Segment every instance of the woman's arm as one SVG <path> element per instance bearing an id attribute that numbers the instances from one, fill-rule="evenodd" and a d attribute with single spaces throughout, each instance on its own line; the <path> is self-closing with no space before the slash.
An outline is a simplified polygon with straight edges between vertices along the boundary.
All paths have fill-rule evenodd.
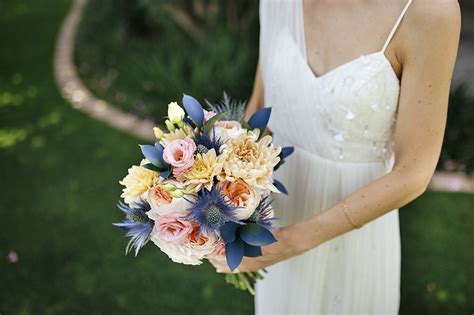
<path id="1" fill-rule="evenodd" d="M 355 224 L 363 225 L 381 216 L 394 209 L 404 206 L 424 192 L 434 172 L 440 153 L 446 120 L 448 100 L 452 74 L 456 57 L 460 31 L 460 13 L 457 1 L 449 0 L 419 0 L 414 3 L 411 10 L 405 18 L 405 30 L 400 29 L 399 35 L 404 45 L 398 49 L 398 57 L 403 67 L 400 96 L 395 134 L 395 149 L 396 161 L 392 171 L 350 195 L 345 200 L 350 215 Z M 305 220 L 284 228 L 275 233 L 278 242 L 263 248 L 263 256 L 255 258 L 245 258 L 238 270 L 242 272 L 257 270 L 293 256 L 301 254 L 329 240 L 354 229 L 344 211 L 343 202 L 339 202 L 321 213 Z M 222 264 L 218 269 L 226 269 Z"/>
<path id="2" fill-rule="evenodd" d="M 251 117 L 253 113 L 264 107 L 264 90 L 263 83 L 260 70 L 260 66 L 258 62 L 256 72 L 253 89 L 252 93 L 247 105 L 245 112 L 245 119 L 247 120 Z"/>
<path id="3" fill-rule="evenodd" d="M 456 57 L 460 31 L 460 15 L 458 2 L 443 0 L 435 6 L 427 1 L 420 1 L 414 4 L 411 16 L 407 15 L 405 32 L 401 34 L 405 47 L 400 47 L 400 57 L 403 68 L 399 105 L 395 133 L 395 165 L 391 172 L 350 195 L 345 200 L 350 215 L 356 224 L 363 225 L 397 208 L 402 207 L 422 194 L 426 189 L 435 170 L 441 149 L 445 127 L 449 94 L 452 75 Z M 285 233 L 290 243 L 297 248 L 295 252 L 303 252 L 354 228 L 346 216 L 343 201 L 318 215 L 289 227 Z"/>

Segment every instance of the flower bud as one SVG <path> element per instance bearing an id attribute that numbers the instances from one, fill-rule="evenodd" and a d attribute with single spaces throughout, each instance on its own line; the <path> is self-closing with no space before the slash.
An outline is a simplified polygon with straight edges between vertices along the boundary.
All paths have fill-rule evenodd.
<path id="1" fill-rule="evenodd" d="M 173 191 L 174 191 L 178 188 L 174 185 L 170 184 L 165 184 L 167 185 L 162 185 L 161 188 L 166 191 L 168 192 Z"/>
<path id="2" fill-rule="evenodd" d="M 181 190 L 175 190 L 170 193 L 174 198 L 180 198 L 184 196 L 184 192 Z"/>
<path id="3" fill-rule="evenodd" d="M 174 125 L 171 121 L 167 119 L 165 122 L 167 129 L 171 132 L 173 132 L 175 130 L 175 126 Z"/>
<path id="4" fill-rule="evenodd" d="M 163 132 L 160 128 L 156 127 L 153 128 L 153 129 L 155 137 L 159 140 L 160 140 L 164 137 L 164 133 Z"/>
<path id="5" fill-rule="evenodd" d="M 172 123 L 179 124 L 183 119 L 185 115 L 185 113 L 183 109 L 175 102 L 172 102 L 168 104 L 168 117 Z"/>

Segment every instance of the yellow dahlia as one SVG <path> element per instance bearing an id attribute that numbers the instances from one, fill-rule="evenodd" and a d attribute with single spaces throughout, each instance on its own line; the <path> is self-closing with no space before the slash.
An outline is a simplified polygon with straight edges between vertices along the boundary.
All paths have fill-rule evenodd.
<path id="1" fill-rule="evenodd" d="M 258 129 L 243 134 L 233 139 L 230 139 L 221 147 L 222 155 L 224 159 L 222 173 L 217 177 L 221 181 L 226 181 L 233 182 L 240 178 L 253 187 L 264 189 L 269 189 L 272 191 L 279 192 L 273 184 L 272 174 L 274 168 L 280 160 L 279 155 L 281 151 L 281 147 L 274 147 L 272 143 L 272 137 L 268 135 L 257 141 L 260 133 Z"/>
<path id="2" fill-rule="evenodd" d="M 159 180 L 159 173 L 149 170 L 141 166 L 134 165 L 128 169 L 128 174 L 122 181 L 118 182 L 125 187 L 121 196 L 127 204 L 133 203 L 138 201 L 141 199 L 146 199 L 148 194 L 149 189 L 155 185 Z"/>
<path id="3" fill-rule="evenodd" d="M 197 154 L 193 166 L 178 178 L 179 181 L 182 181 L 185 188 L 188 191 L 198 192 L 203 186 L 208 190 L 212 189 L 214 177 L 218 175 L 222 170 L 222 157 L 217 157 L 215 149 L 212 149 L 207 152 L 202 154 L 200 153 Z"/>

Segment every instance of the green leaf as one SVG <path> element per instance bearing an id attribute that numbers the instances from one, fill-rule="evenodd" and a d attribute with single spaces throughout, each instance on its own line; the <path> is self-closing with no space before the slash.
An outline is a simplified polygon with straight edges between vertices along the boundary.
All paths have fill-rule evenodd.
<path id="1" fill-rule="evenodd" d="M 204 125 L 204 130 L 206 133 L 211 129 L 215 122 L 216 122 L 222 118 L 227 112 L 224 112 L 217 114 L 213 116 L 213 117 L 206 121 L 206 122 Z"/>

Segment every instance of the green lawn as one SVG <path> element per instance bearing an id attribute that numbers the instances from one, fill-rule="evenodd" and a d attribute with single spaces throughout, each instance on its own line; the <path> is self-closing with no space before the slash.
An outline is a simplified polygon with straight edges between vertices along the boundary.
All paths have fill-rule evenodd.
<path id="1" fill-rule="evenodd" d="M 250 314 L 253 310 L 253 298 L 230 287 L 209 266 L 189 267 L 172 263 L 153 246 L 146 247 L 137 258 L 123 255 L 126 241 L 110 223 L 120 221 L 121 215 L 114 205 L 120 193 L 118 182 L 124 175 L 129 165 L 139 160 L 138 139 L 111 129 L 72 109 L 60 96 L 53 80 L 51 63 L 56 33 L 70 2 L 65 0 L 23 1 L 0 1 L 0 139 L 0 216 L 0 314 L 183 314 Z M 473 233 L 474 195 L 428 193 L 401 212 L 403 241 L 402 314 L 470 314 L 474 310 Z M 12 249 L 18 253 L 18 263 L 9 263 L 6 257 Z"/>

